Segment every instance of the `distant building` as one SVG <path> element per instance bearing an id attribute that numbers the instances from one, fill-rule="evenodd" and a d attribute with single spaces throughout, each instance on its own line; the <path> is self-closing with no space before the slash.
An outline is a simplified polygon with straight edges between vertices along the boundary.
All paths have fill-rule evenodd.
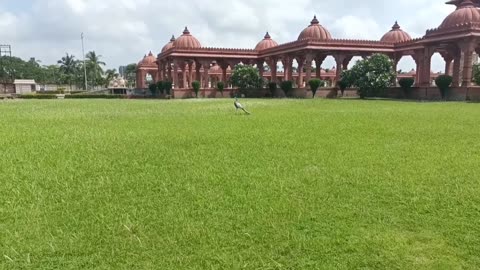
<path id="1" fill-rule="evenodd" d="M 28 94 L 32 93 L 36 91 L 36 84 L 35 80 L 16 80 L 14 81 L 15 89 L 15 93 L 18 94 Z"/>
<path id="2" fill-rule="evenodd" d="M 121 77 L 125 77 L 126 70 L 127 66 L 120 66 L 119 69 L 119 74 Z"/>

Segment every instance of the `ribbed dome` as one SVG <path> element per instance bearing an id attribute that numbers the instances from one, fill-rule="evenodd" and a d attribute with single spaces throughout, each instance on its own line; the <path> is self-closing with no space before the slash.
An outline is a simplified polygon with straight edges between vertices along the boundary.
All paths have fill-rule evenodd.
<path id="1" fill-rule="evenodd" d="M 274 47 L 278 46 L 278 43 L 272 39 L 268 32 L 267 32 L 263 40 L 262 40 L 256 45 L 255 50 L 259 51 Z"/>
<path id="2" fill-rule="evenodd" d="M 182 36 L 181 36 L 174 42 L 173 46 L 176 48 L 200 48 L 201 46 L 200 42 L 193 36 L 190 33 L 190 32 L 186 26 L 185 29 Z"/>
<path id="3" fill-rule="evenodd" d="M 311 22 L 310 26 L 303 30 L 300 35 L 299 34 L 298 40 L 310 39 L 319 40 L 327 40 L 331 39 L 331 35 L 327 29 L 320 25 L 318 20 L 317 19 L 315 15 L 314 18 Z"/>
<path id="4" fill-rule="evenodd" d="M 397 22 L 395 22 L 395 23 L 391 30 L 384 35 L 381 39 L 382 42 L 393 43 L 397 43 L 410 40 L 412 39 L 410 35 L 401 29 Z"/>
<path id="5" fill-rule="evenodd" d="M 460 24 L 469 23 L 480 23 L 480 11 L 477 6 L 479 6 L 478 1 L 473 2 L 472 0 L 459 0 L 455 1 L 448 2 L 457 6 L 457 9 L 448 16 L 445 19 L 439 28 L 450 28 Z"/>
<path id="6" fill-rule="evenodd" d="M 143 59 L 138 63 L 138 66 L 143 66 L 141 67 L 150 66 L 154 66 L 158 65 L 156 64 L 157 58 L 153 55 L 154 54 L 150 51 L 148 55 L 145 55 Z"/>
<path id="7" fill-rule="evenodd" d="M 174 44 L 175 40 L 174 34 L 173 36 L 172 34 L 172 38 L 171 38 L 169 43 L 168 43 L 163 47 L 161 52 L 163 53 L 164 52 L 172 48 Z"/>

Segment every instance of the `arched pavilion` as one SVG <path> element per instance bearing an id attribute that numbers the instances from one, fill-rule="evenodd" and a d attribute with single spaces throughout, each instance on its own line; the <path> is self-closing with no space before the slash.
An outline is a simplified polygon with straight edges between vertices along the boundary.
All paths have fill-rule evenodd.
<path id="1" fill-rule="evenodd" d="M 137 88 L 146 88 L 145 76 L 148 72 L 157 80 L 171 80 L 175 89 L 189 89 L 193 80 L 202 81 L 202 87 L 207 89 L 213 87 L 215 81 L 223 80 L 227 85 L 230 73 L 234 66 L 240 63 L 257 66 L 261 75 L 270 81 L 294 80 L 299 88 L 306 87 L 306 82 L 315 77 L 329 80 L 333 86 L 339 79 L 343 70 L 347 69 L 353 57 L 367 57 L 375 53 L 387 54 L 394 61 L 395 68 L 403 56 L 411 56 L 416 64 L 415 78 L 417 87 L 430 87 L 434 76 L 431 71 L 431 58 L 434 53 L 440 53 L 445 61 L 445 73 L 454 77 L 454 87 L 469 87 L 472 83 L 473 54 L 480 51 L 480 0 L 453 0 L 446 3 L 456 6 L 456 10 L 446 17 L 438 28 L 427 30 L 425 36 L 413 39 L 397 23 L 379 40 L 335 39 L 315 16 L 310 23 L 299 35 L 297 40 L 280 45 L 267 33 L 254 49 L 238 49 L 203 47 L 197 38 L 192 35 L 187 27 L 180 37 L 171 39 L 156 58 L 150 54 L 139 63 L 137 82 Z M 321 65 L 328 56 L 333 56 L 336 66 L 327 71 L 322 69 Z M 283 64 L 283 71 L 277 70 L 278 63 Z M 295 60 L 298 66 L 292 65 Z"/>

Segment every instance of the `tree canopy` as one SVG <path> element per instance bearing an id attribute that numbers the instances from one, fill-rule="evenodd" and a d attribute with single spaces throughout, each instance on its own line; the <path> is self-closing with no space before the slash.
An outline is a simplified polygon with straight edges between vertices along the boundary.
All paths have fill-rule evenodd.
<path id="1" fill-rule="evenodd" d="M 375 54 L 368 58 L 357 62 L 352 69 L 345 71 L 342 75 L 342 82 L 343 80 L 350 85 L 358 87 L 359 94 L 361 98 L 382 96 L 384 90 L 390 86 L 391 86 L 395 74 L 392 62 L 389 57 L 383 54 Z"/>

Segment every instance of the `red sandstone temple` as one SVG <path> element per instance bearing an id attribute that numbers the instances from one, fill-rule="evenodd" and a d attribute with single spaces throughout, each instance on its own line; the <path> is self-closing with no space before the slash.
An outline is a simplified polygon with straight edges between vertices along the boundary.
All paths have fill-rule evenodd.
<path id="1" fill-rule="evenodd" d="M 339 79 L 343 70 L 347 69 L 352 58 L 357 56 L 365 58 L 375 53 L 387 54 L 393 60 L 395 71 L 399 61 L 405 56 L 412 56 L 416 64 L 416 72 L 397 75 L 414 77 L 418 88 L 427 88 L 432 86 L 433 79 L 438 75 L 431 72 L 431 58 L 434 53 L 440 53 L 445 61 L 445 73 L 454 77 L 453 87 L 468 89 L 472 84 L 473 55 L 480 52 L 480 0 L 453 0 L 446 3 L 456 6 L 456 10 L 446 17 L 438 28 L 427 30 L 424 37 L 413 39 L 397 23 L 379 40 L 353 40 L 333 38 L 328 30 L 314 17 L 309 26 L 300 33 L 297 40 L 280 45 L 267 33 L 254 49 L 235 49 L 202 47 L 201 43 L 192 35 L 187 27 L 181 36 L 176 39 L 172 37 L 169 43 L 164 46 L 160 54 L 156 58 L 151 52 L 138 63 L 137 80 L 137 88 L 143 89 L 147 88 L 147 74 L 153 81 L 168 80 L 173 82 L 175 90 L 189 89 L 193 81 L 200 81 L 203 89 L 214 88 L 217 81 L 224 81 L 227 86 L 231 70 L 239 63 L 254 65 L 266 80 L 277 82 L 284 80 L 293 80 L 298 88 L 304 88 L 310 79 L 315 77 L 328 81 L 332 87 Z M 322 69 L 321 66 L 327 56 L 333 56 L 337 65 L 329 70 Z M 283 71 L 277 70 L 280 62 L 283 66 Z M 298 66 L 292 65 L 295 60 Z"/>

